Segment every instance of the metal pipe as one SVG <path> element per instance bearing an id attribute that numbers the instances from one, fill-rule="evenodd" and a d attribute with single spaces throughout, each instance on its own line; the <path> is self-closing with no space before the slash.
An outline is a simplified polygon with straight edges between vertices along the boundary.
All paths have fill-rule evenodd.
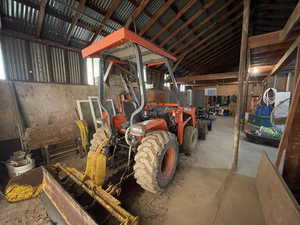
<path id="1" fill-rule="evenodd" d="M 138 108 L 132 113 L 130 120 L 130 127 L 133 123 L 133 120 L 136 115 L 142 111 L 146 103 L 145 92 L 146 94 L 145 85 L 143 71 L 143 66 L 141 53 L 140 49 L 138 45 L 134 44 L 136 57 L 137 69 L 138 80 L 139 84 L 140 96 L 140 104 Z"/>
<path id="2" fill-rule="evenodd" d="M 180 104 L 179 97 L 179 93 L 178 86 L 176 80 L 174 76 L 174 74 L 168 59 L 165 59 L 165 63 L 166 65 L 170 76 L 175 90 L 175 94 L 177 103 Z"/>
<path id="3" fill-rule="evenodd" d="M 99 63 L 99 96 L 99 101 L 100 107 L 104 110 L 101 110 L 108 113 L 108 124 L 111 131 L 112 131 L 111 116 L 107 108 L 103 104 L 105 100 L 104 99 L 104 76 L 105 72 L 104 67 L 104 59 L 101 57 L 100 56 Z"/>

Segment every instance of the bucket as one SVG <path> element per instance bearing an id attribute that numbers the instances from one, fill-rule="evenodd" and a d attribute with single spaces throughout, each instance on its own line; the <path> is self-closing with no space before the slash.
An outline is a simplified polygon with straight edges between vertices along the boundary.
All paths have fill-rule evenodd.
<path id="1" fill-rule="evenodd" d="M 26 157 L 26 158 L 28 162 L 26 165 L 18 166 L 13 166 L 13 165 L 9 163 L 5 163 L 8 171 L 9 178 L 10 178 L 21 175 L 34 168 L 35 166 L 35 161 L 29 156 Z"/>

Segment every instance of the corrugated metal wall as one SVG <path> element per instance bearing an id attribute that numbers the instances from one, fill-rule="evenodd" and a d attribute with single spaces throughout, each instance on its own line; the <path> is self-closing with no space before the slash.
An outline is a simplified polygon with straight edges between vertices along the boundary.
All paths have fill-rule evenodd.
<path id="1" fill-rule="evenodd" d="M 44 82 L 64 83 L 79 84 L 83 84 L 83 78 L 84 74 L 82 74 L 83 68 L 83 60 L 79 52 L 68 51 L 68 50 L 47 46 L 39 43 L 3 36 L 2 35 L 1 40 L 3 56 L 5 63 L 5 68 L 8 81 L 9 80 Z"/>

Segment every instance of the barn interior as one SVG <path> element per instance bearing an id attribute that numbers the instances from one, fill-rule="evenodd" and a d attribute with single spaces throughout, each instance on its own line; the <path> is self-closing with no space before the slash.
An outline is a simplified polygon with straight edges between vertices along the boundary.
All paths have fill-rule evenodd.
<path id="1" fill-rule="evenodd" d="M 183 224 L 212 225 L 300 225 L 300 1 L 294 0 L 58 0 L 0 0 L 0 224 L 21 225 L 94 225 L 98 224 L 155 225 Z"/>

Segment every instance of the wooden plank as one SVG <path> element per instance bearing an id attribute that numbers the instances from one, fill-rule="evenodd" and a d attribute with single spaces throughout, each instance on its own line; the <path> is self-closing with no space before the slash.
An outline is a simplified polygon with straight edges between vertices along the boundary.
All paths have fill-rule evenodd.
<path id="1" fill-rule="evenodd" d="M 179 10 L 179 11 L 166 25 L 161 28 L 159 32 L 154 35 L 150 40 L 153 42 L 162 34 L 172 25 L 189 9 L 198 1 L 196 0 L 190 0 L 183 8 Z"/>
<path id="2" fill-rule="evenodd" d="M 142 1 L 139 5 L 135 10 L 133 14 L 127 21 L 125 25 L 125 29 L 126 28 L 128 29 L 132 22 L 142 13 L 144 9 L 150 1 L 151 0 L 142 0 Z"/>
<path id="3" fill-rule="evenodd" d="M 261 159 L 258 169 L 256 180 L 256 186 L 258 194 L 265 220 L 266 225 L 300 225 L 300 216 L 299 207 L 291 192 L 282 178 L 275 169 L 265 153 L 263 153 Z"/>
<path id="4" fill-rule="evenodd" d="M 218 80 L 231 79 L 238 78 L 238 73 L 236 72 L 230 72 L 228 73 L 218 73 L 214 74 L 196 75 L 192 76 L 180 77 L 176 79 L 179 83 L 195 81 L 201 81 Z"/>
<path id="5" fill-rule="evenodd" d="M 102 32 L 103 26 L 106 22 L 106 21 L 110 19 L 110 18 L 113 14 L 114 12 L 122 1 L 123 0 L 113 0 L 109 9 L 106 13 L 102 21 L 101 20 L 101 25 L 99 27 L 95 32 L 91 39 L 90 43 L 93 43 L 99 34 Z"/>
<path id="6" fill-rule="evenodd" d="M 171 5 L 175 0 L 168 0 L 153 16 L 139 33 L 140 36 L 142 36 L 158 19 Z"/>
<path id="7" fill-rule="evenodd" d="M 40 37 L 41 32 L 42 30 L 45 14 L 45 10 L 49 0 L 42 0 L 40 4 L 40 7 L 38 15 L 37 29 L 36 33 L 36 37 Z"/>
<path id="8" fill-rule="evenodd" d="M 180 26 L 171 34 L 163 41 L 161 43 L 159 46 L 162 47 L 170 40 L 178 34 L 181 30 L 185 28 L 190 24 L 196 19 L 200 17 L 203 13 L 215 3 L 219 1 L 217 0 L 211 0 L 213 1 L 208 1 L 205 5 L 188 19 L 185 23 Z"/>
<path id="9" fill-rule="evenodd" d="M 278 62 L 274 67 L 270 75 L 273 75 L 279 68 L 280 70 L 280 68 L 286 60 L 296 49 L 300 43 L 300 35 L 293 43 L 283 56 L 281 58 Z"/>
<path id="10" fill-rule="evenodd" d="M 80 0 L 80 2 L 78 6 L 77 10 L 74 17 L 73 18 L 71 25 L 66 35 L 66 41 L 68 42 L 70 40 L 73 30 L 75 27 L 80 17 L 81 12 L 85 5 L 86 0 Z"/>
<path id="11" fill-rule="evenodd" d="M 240 14 L 233 18 L 234 19 L 229 20 L 227 24 L 215 30 L 200 41 L 199 42 L 188 49 L 180 54 L 179 53 L 179 57 L 181 57 L 190 53 L 196 49 L 203 44 L 203 43 L 217 35 L 219 33 L 225 30 L 231 26 L 232 26 L 232 24 L 240 19 L 241 15 L 242 14 Z M 176 52 L 178 52 L 177 50 Z"/>
<path id="12" fill-rule="evenodd" d="M 268 46 L 280 43 L 280 37 L 282 30 L 279 31 L 273 32 L 272 32 L 260 35 L 258 35 L 252 36 L 248 38 L 248 45 L 250 49 L 266 46 Z"/>
<path id="13" fill-rule="evenodd" d="M 201 28 L 204 25 L 212 21 L 213 18 L 219 13 L 230 5 L 235 0 L 230 0 L 228 1 L 216 10 L 212 12 L 212 13 L 199 23 L 195 26 L 188 32 L 183 35 L 183 36 L 178 38 L 171 46 L 167 48 L 168 51 L 172 49 L 189 37 L 192 37 L 194 33 L 195 32 Z M 239 4 L 231 10 L 227 12 L 215 21 L 214 22 L 214 23 L 208 26 L 207 24 L 205 28 L 207 30 L 206 31 L 216 26 L 217 26 L 218 21 L 219 23 L 224 22 L 224 20 L 232 14 L 234 13 L 241 8 L 242 4 L 241 2 L 240 4 Z M 192 39 L 195 40 L 196 38 Z"/>
<path id="14" fill-rule="evenodd" d="M 298 3 L 295 8 L 293 12 L 289 18 L 287 22 L 282 30 L 282 32 L 280 34 L 280 40 L 283 41 L 286 39 L 294 27 L 300 19 L 300 1 L 298 1 Z"/>
<path id="15" fill-rule="evenodd" d="M 244 87 L 243 83 L 247 74 L 247 51 L 249 23 L 250 13 L 250 4 L 251 0 L 244 0 L 243 22 L 242 33 L 241 47 L 240 52 L 239 74 L 239 92 L 237 96 L 237 101 L 238 105 L 237 105 L 234 123 L 234 131 L 233 152 L 233 157 L 231 167 L 231 169 L 235 170 L 237 169 L 238 161 L 239 146 L 240 134 L 240 125 L 241 107 L 243 104 L 243 87 Z"/>

